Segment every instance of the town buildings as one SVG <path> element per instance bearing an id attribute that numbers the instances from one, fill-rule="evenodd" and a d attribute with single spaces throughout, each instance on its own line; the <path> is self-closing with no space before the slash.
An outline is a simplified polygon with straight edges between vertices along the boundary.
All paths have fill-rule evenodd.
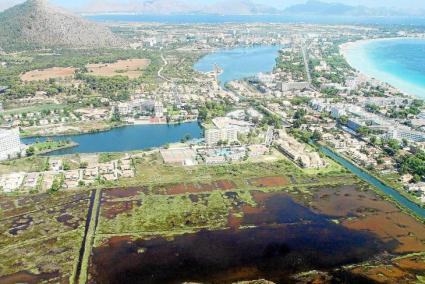
<path id="1" fill-rule="evenodd" d="M 19 135 L 19 131 L 18 127 L 13 129 L 0 129 L 0 160 L 7 160 L 9 159 L 18 157 L 21 153 L 23 149 L 20 139 Z"/>

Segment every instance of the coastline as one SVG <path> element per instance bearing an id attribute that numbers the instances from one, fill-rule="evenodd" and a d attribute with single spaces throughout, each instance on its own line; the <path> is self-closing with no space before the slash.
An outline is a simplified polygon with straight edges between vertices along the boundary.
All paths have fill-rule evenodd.
<path id="1" fill-rule="evenodd" d="M 425 40 L 425 38 L 415 37 L 391 37 L 389 38 L 382 38 L 366 39 L 348 42 L 339 45 L 339 53 L 353 69 L 357 71 L 361 75 L 369 79 L 373 79 L 388 85 L 407 96 L 414 98 L 425 99 L 424 95 L 425 93 L 425 87 L 408 80 L 406 80 L 388 71 L 380 69 L 368 57 L 365 50 L 366 46 L 372 43 L 391 41 L 416 40 Z"/>

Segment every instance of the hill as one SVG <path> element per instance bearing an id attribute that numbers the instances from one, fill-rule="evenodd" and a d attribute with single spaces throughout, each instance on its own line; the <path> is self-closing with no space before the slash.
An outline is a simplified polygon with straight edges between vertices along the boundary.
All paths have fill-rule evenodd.
<path id="1" fill-rule="evenodd" d="M 13 7 L 1 13 L 0 14 L 0 48 L 5 49 L 39 48 L 50 47 L 67 47 L 71 48 L 96 47 L 117 47 L 125 45 L 125 41 L 112 33 L 108 28 L 96 23 L 91 22 L 61 9 L 48 4 L 46 0 L 29 0 L 24 3 Z"/>

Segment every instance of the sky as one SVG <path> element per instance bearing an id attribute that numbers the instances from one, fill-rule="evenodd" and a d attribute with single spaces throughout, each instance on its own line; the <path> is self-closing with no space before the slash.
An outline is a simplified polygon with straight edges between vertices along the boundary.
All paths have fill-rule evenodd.
<path id="1" fill-rule="evenodd" d="M 406 9 L 406 8 L 415 9 L 425 9 L 425 0 L 321 0 L 327 2 L 338 2 L 351 5 L 362 5 L 370 7 L 380 7 L 382 6 Z M 65 8 L 78 11 L 80 8 L 88 4 L 92 0 L 48 0 L 52 3 Z M 251 1 L 264 4 L 278 8 L 284 8 L 291 5 L 302 3 L 306 2 L 306 0 L 253 0 Z M 0 0 L 0 11 L 20 3 L 25 1 L 23 0 Z M 220 0 L 196 0 L 196 2 L 201 3 L 209 4 L 210 3 L 218 2 Z M 117 3 L 124 2 L 126 1 L 120 0 L 112 0 Z M 148 0 L 139 0 L 142 2 Z M 186 0 L 190 2 L 195 0 Z"/>

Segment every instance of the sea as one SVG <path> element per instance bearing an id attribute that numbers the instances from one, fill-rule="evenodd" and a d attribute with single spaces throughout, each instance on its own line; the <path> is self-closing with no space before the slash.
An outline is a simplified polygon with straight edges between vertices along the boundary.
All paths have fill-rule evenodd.
<path id="1" fill-rule="evenodd" d="M 377 79 L 388 83 L 406 93 L 420 98 L 425 100 L 425 39 L 419 39 L 407 38 L 405 39 L 388 39 L 364 41 L 360 41 L 352 44 L 347 48 L 343 49 L 343 52 L 350 65 L 369 77 Z"/>
<path id="2" fill-rule="evenodd" d="M 221 50 L 207 55 L 202 58 L 194 65 L 194 69 L 201 72 L 208 72 L 213 71 L 215 65 L 219 66 L 222 70 L 222 72 L 219 76 L 220 85 L 223 86 L 228 82 L 254 76 L 262 72 L 271 72 L 276 64 L 276 58 L 278 57 L 278 53 L 281 48 L 280 46 L 254 46 L 256 47 L 236 48 Z"/>
<path id="3" fill-rule="evenodd" d="M 418 26 L 425 26 L 425 17 L 352 17 L 330 16 L 295 16 L 273 15 L 207 15 L 203 14 L 181 15 L 162 15 L 114 14 L 97 14 L 95 15 L 85 15 L 85 17 L 91 20 L 101 22 L 134 22 L 153 23 L 176 24 L 209 24 L 232 23 L 300 23 L 323 24 L 330 24 L 387 25 Z"/>

